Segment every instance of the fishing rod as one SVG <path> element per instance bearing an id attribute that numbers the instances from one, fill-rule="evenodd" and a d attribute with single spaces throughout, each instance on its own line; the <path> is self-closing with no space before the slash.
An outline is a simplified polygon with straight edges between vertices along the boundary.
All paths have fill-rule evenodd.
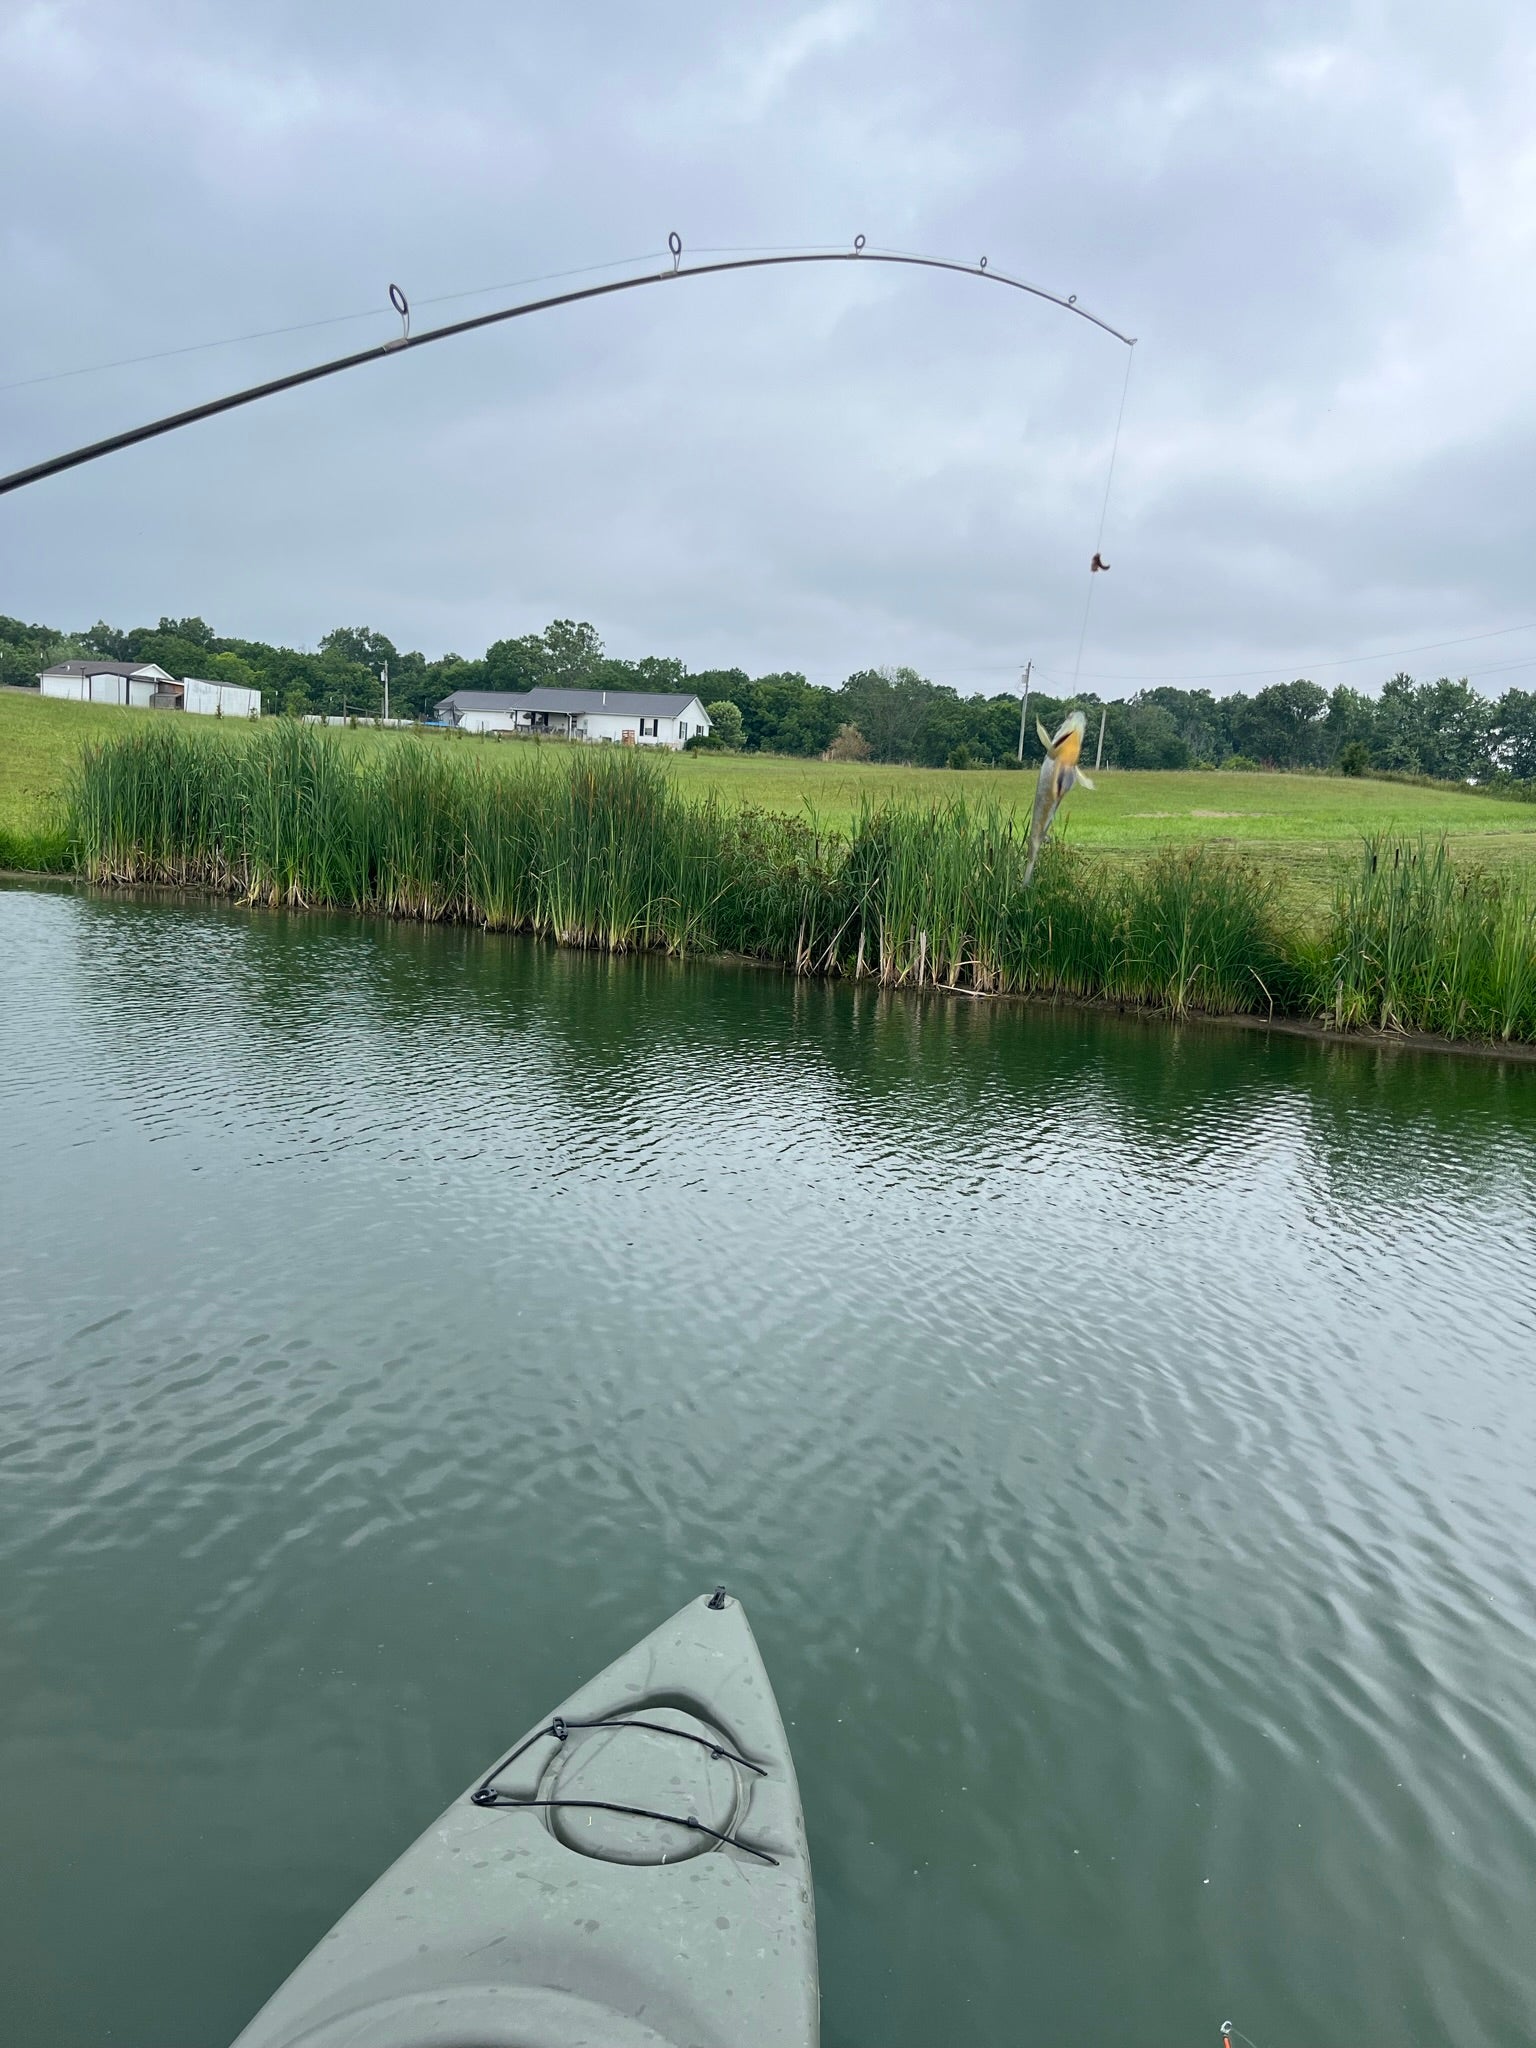
<path id="1" fill-rule="evenodd" d="M 886 264 L 950 272 L 1005 286 L 1047 301 L 1093 324 L 1132 349 L 1136 341 L 1081 305 L 1074 294 L 1065 297 L 993 269 L 984 255 L 975 264 L 937 257 L 867 249 L 864 235 L 856 236 L 851 249 L 759 256 L 683 266 L 681 237 L 674 231 L 668 237 L 671 267 L 518 304 L 411 334 L 409 300 L 396 284 L 389 286 L 389 300 L 402 322 L 402 334 L 383 343 L 196 405 L 0 477 L 0 496 L 151 439 L 291 389 L 436 342 L 548 310 L 671 281 L 741 271 L 811 264 L 842 263 Z"/>

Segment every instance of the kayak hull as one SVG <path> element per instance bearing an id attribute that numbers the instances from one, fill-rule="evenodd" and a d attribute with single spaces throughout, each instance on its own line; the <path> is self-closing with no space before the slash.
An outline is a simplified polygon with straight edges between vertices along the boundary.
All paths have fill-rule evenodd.
<path id="1" fill-rule="evenodd" d="M 739 1604 L 719 1595 L 689 1605 L 556 1709 L 465 1794 L 360 1898 L 240 2035 L 235 2048 L 615 2048 L 814 2048 L 820 2033 L 812 1885 L 799 1795 L 784 1729 L 758 1649 Z"/>

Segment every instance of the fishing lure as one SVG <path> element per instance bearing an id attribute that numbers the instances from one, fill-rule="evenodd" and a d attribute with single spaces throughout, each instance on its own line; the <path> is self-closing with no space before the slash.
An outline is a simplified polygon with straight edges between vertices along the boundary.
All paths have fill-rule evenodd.
<path id="1" fill-rule="evenodd" d="M 1026 887 L 1032 879 L 1038 857 L 1062 799 L 1078 784 L 1091 790 L 1095 785 L 1078 765 L 1086 726 L 1086 716 L 1080 709 L 1070 712 L 1053 736 L 1048 734 L 1042 722 L 1037 719 L 1037 730 L 1045 750 L 1034 799 L 1025 882 Z"/>

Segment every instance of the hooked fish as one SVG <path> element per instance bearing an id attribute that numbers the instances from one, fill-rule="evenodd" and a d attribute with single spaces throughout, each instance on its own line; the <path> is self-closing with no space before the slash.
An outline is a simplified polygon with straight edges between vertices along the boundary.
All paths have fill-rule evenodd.
<path id="1" fill-rule="evenodd" d="M 1037 730 L 1045 751 L 1037 783 L 1032 817 L 1025 885 L 1032 879 L 1037 860 L 1060 802 L 1076 784 L 1091 789 L 1095 786 L 1078 764 L 1086 725 L 1086 714 L 1080 709 L 1069 713 L 1053 736 L 1048 734 L 1042 722 L 1037 717 Z"/>

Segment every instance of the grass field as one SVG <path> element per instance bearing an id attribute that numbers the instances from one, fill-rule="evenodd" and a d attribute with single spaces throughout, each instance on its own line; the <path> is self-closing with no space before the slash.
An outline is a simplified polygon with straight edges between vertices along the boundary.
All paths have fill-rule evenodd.
<path id="1" fill-rule="evenodd" d="M 1061 816 L 1066 836 L 1082 848 L 1131 853 L 1171 841 L 1231 843 L 1290 855 L 1299 848 L 1329 850 L 1356 843 L 1366 832 L 1388 831 L 1466 837 L 1536 860 L 1536 805 L 1481 796 L 1472 791 L 1317 775 L 1208 772 L 1100 772 L 1094 791 L 1072 798 Z M 1028 810 L 1033 800 L 1034 772 L 958 771 L 702 753 L 675 757 L 669 765 L 681 786 L 711 789 L 766 808 L 789 811 L 809 805 L 827 824 L 847 825 L 865 803 L 893 798 L 927 804 L 957 793 Z"/>
<path id="2" fill-rule="evenodd" d="M 1209 842 L 1280 871 L 1288 898 L 1299 908 L 1321 907 L 1341 857 L 1351 857 L 1366 833 L 1445 836 L 1456 861 L 1498 868 L 1536 865 L 1536 806 L 1447 787 L 1426 788 L 1365 779 L 1220 772 L 1103 772 L 1093 792 L 1076 792 L 1064 807 L 1058 828 L 1069 844 L 1127 861 L 1173 843 Z M 896 798 L 927 805 L 961 794 L 971 801 L 991 799 L 1027 812 L 1034 792 L 1032 772 L 950 771 L 762 756 L 698 753 L 667 757 L 666 767 L 682 792 L 711 792 L 768 810 L 793 813 L 811 810 L 824 825 L 845 829 L 866 805 Z M 0 863 L 26 864 L 27 847 L 54 844 L 60 801 L 83 743 L 168 715 L 46 700 L 28 692 L 0 691 Z M 428 739 L 513 773 L 547 750 L 518 743 L 445 737 Z M 403 736 L 360 729 L 348 742 L 362 750 L 416 743 Z M 231 724 L 227 736 L 236 744 L 250 728 Z"/>

